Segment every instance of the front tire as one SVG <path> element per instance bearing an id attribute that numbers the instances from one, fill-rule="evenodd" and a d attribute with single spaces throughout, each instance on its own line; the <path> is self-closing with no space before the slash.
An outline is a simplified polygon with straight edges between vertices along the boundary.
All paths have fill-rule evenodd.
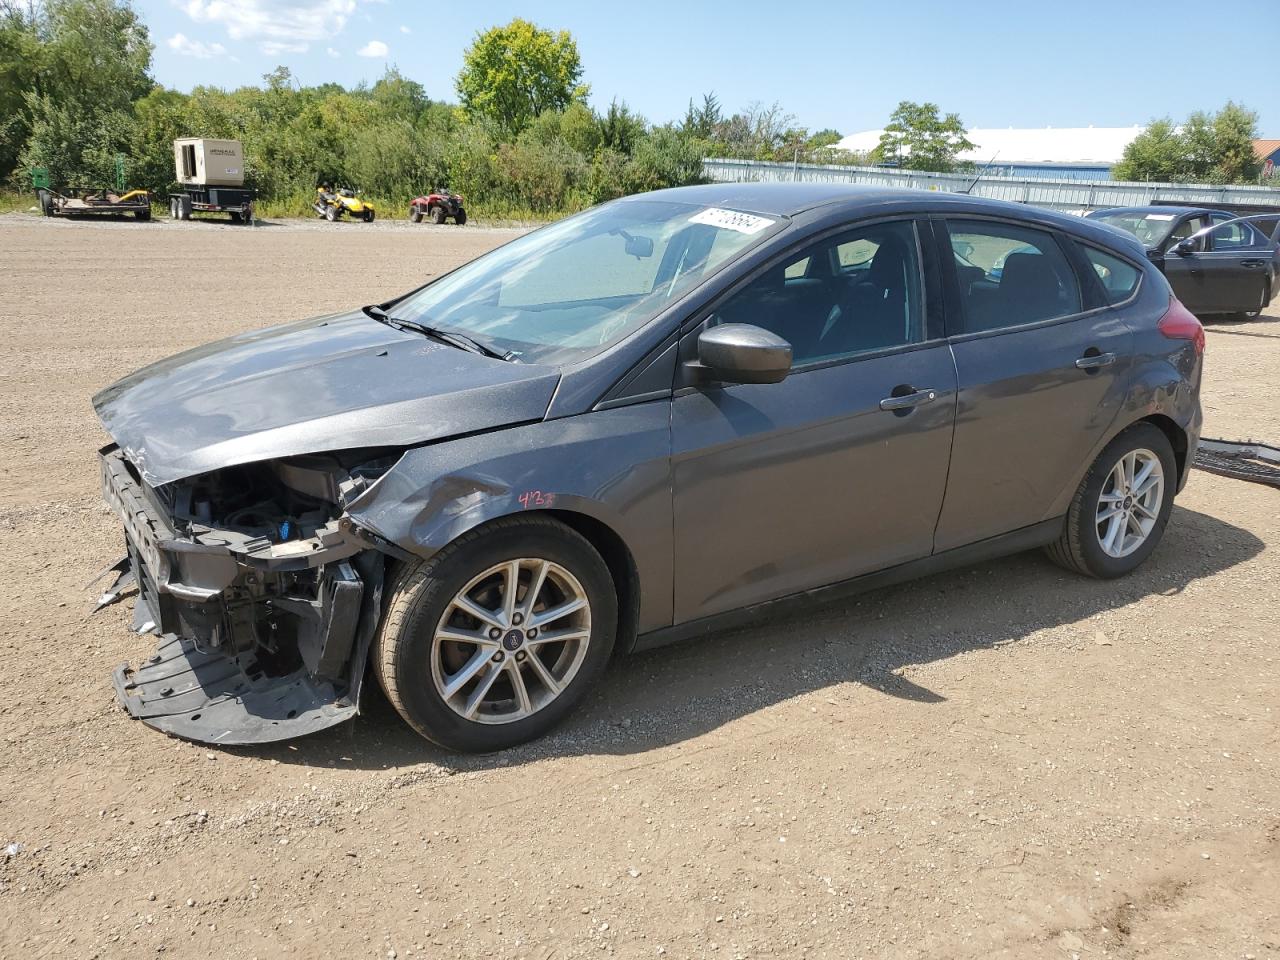
<path id="1" fill-rule="evenodd" d="M 335 222 L 338 217 L 338 211 L 336 207 L 331 206 L 327 206 L 324 211 L 324 218 L 330 222 Z"/>
<path id="2" fill-rule="evenodd" d="M 1070 505 L 1061 538 L 1045 550 L 1058 565 L 1085 575 L 1105 579 L 1123 576 L 1140 566 L 1158 545 L 1168 521 L 1177 484 L 1177 465 L 1167 435 L 1150 423 L 1137 423 L 1122 432 L 1106 446 L 1086 475 Z"/>
<path id="3" fill-rule="evenodd" d="M 467 216 L 465 210 L 459 209 L 454 219 L 456 225 L 461 226 L 466 224 Z"/>
<path id="4" fill-rule="evenodd" d="M 422 213 L 421 208 L 416 205 L 410 207 L 409 218 L 412 223 L 419 223 L 422 219 Z"/>
<path id="5" fill-rule="evenodd" d="M 363 215 L 364 222 L 369 223 L 374 222 L 375 218 L 375 212 L 372 210 L 366 210 Z"/>
<path id="6" fill-rule="evenodd" d="M 431 208 L 430 213 L 430 219 L 434 224 L 439 225 L 445 223 L 446 215 L 444 208 L 438 205 Z"/>
<path id="7" fill-rule="evenodd" d="M 402 717 L 423 736 L 441 746 L 462 752 L 492 752 L 542 736 L 571 712 L 600 677 L 611 655 L 617 630 L 617 596 L 607 565 L 585 537 L 547 517 L 517 516 L 500 519 L 455 541 L 428 560 L 403 565 L 390 587 L 388 608 L 375 640 L 373 663 L 383 690 Z"/>

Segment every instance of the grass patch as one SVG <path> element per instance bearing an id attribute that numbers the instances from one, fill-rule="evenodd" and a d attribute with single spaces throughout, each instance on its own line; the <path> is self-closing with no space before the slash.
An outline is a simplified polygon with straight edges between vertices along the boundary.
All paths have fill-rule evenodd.
<path id="1" fill-rule="evenodd" d="M 39 205 L 37 199 L 33 193 L 19 192 L 7 190 L 0 190 L 0 214 L 16 212 L 26 212 Z"/>

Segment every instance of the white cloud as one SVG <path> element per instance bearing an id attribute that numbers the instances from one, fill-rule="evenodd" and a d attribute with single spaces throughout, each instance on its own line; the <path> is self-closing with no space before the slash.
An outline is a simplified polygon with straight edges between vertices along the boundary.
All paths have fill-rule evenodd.
<path id="1" fill-rule="evenodd" d="M 327 55 L 332 58 L 336 59 L 341 57 L 341 53 L 336 49 L 332 47 L 328 47 L 326 50 Z"/>
<path id="2" fill-rule="evenodd" d="M 166 40 L 168 47 L 180 55 L 188 56 L 200 59 L 209 59 L 225 55 L 227 51 L 221 43 L 205 43 L 201 41 L 193 41 L 180 32 Z"/>
<path id="3" fill-rule="evenodd" d="M 357 7 L 357 0 L 175 0 L 189 17 L 198 23 L 222 25 L 232 40 L 257 40 L 264 52 L 303 52 L 309 43 L 324 39 L 342 31 Z"/>
<path id="4" fill-rule="evenodd" d="M 275 56 L 286 53 L 305 53 L 310 46 L 306 43 L 297 43 L 269 40 L 265 40 L 258 43 L 259 48 L 264 55 Z"/>
<path id="5" fill-rule="evenodd" d="M 364 57 L 375 58 L 385 58 L 389 53 L 389 48 L 387 44 L 379 40 L 371 40 L 357 51 L 357 55 Z"/>
<path id="6" fill-rule="evenodd" d="M 412 33 L 410 28 L 406 25 L 400 25 L 399 29 L 400 33 L 407 35 Z"/>

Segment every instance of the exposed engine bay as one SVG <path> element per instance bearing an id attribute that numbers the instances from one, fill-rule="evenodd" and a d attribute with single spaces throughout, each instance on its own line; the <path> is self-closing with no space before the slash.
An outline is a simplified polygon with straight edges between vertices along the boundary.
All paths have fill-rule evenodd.
<path id="1" fill-rule="evenodd" d="M 127 555 L 116 567 L 118 578 L 99 603 L 105 606 L 136 584 L 135 631 L 162 637 L 157 654 L 136 668 L 121 664 L 114 677 L 119 698 L 130 714 L 167 733 L 205 742 L 254 743 L 288 738 L 330 726 L 354 715 L 367 651 L 377 622 L 383 577 L 389 547 L 355 525 L 344 513 L 346 505 L 365 490 L 398 459 L 395 451 L 363 450 L 342 454 L 303 456 L 229 467 L 151 488 L 120 450 L 110 446 L 100 453 L 104 499 L 124 523 Z"/>

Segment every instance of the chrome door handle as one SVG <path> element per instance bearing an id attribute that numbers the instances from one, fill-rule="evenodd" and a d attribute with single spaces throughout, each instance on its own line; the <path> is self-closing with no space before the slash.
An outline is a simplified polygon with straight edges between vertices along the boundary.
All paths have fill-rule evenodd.
<path id="1" fill-rule="evenodd" d="M 933 389 L 925 389 L 901 396 L 894 396 L 883 399 L 879 402 L 880 409 L 884 411 L 891 411 L 907 409 L 935 400 L 937 396 L 937 391 Z"/>
<path id="2" fill-rule="evenodd" d="M 1117 356 L 1113 353 L 1101 353 L 1099 354 L 1089 355 L 1083 356 L 1075 361 L 1075 366 L 1080 369 L 1093 369 L 1108 366 L 1115 362 Z"/>
<path id="3" fill-rule="evenodd" d="M 1241 261 L 1241 265 L 1246 268 L 1260 268 L 1264 266 L 1264 261 L 1255 259 L 1253 260 L 1245 260 Z"/>

